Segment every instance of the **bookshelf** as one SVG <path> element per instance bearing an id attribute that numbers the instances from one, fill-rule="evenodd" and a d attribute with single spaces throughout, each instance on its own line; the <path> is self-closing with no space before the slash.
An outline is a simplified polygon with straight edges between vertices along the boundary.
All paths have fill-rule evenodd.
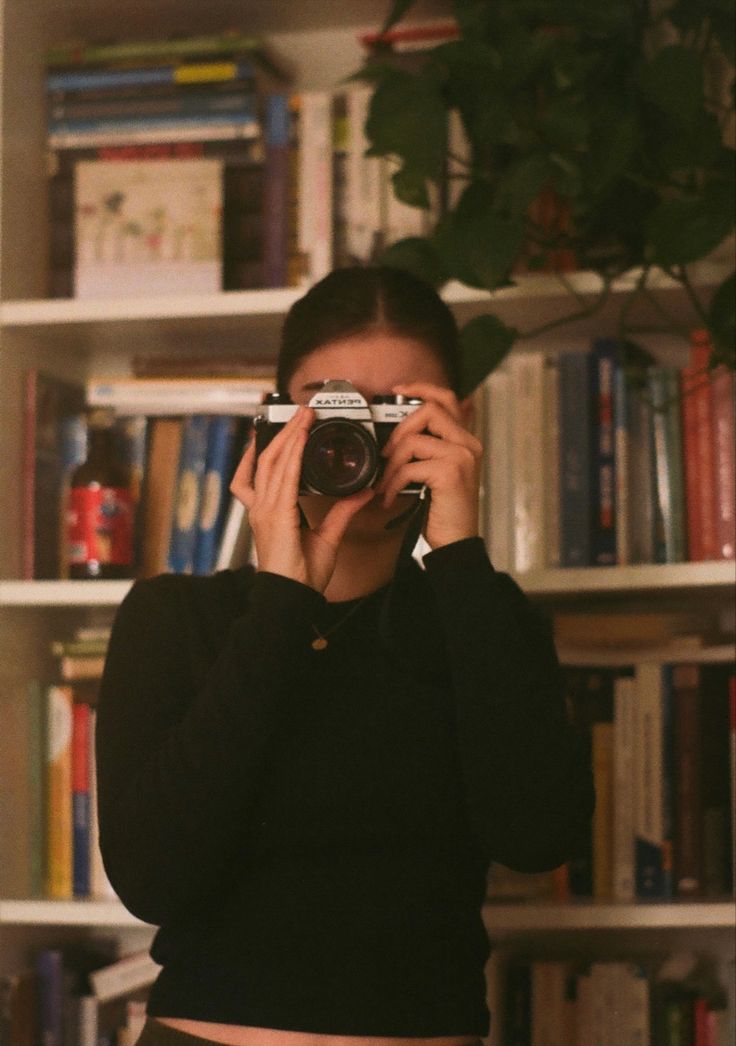
<path id="1" fill-rule="evenodd" d="M 86 622 L 100 609 L 115 608 L 126 594 L 131 582 L 22 581 L 21 577 L 22 521 L 17 495 L 22 445 L 22 381 L 26 368 L 34 363 L 79 380 L 97 373 L 127 373 L 132 352 L 230 352 L 273 357 L 280 322 L 299 292 L 291 289 L 86 301 L 43 299 L 47 213 L 44 157 L 43 56 L 47 44 L 70 35 L 104 37 L 114 13 L 134 36 L 140 7 L 135 2 L 63 5 L 0 0 L 1 81 L 0 174 L 0 424 L 3 435 L 0 477 L 0 690 L 15 691 L 41 667 L 43 652 L 63 621 Z M 665 949 L 668 935 L 686 931 L 694 943 L 702 936 L 727 961 L 733 961 L 734 904 L 725 900 L 654 904 L 548 903 L 491 904 L 483 911 L 490 934 L 512 947 L 516 938 L 543 943 L 551 933 L 570 950 L 591 933 L 610 930 L 616 948 L 635 938 Z M 667 606 L 670 599 L 723 607 L 732 602 L 736 577 L 733 561 L 538 571 L 517 577 L 524 590 L 550 607 L 573 600 L 593 608 L 605 603 Z M 326 88 L 354 70 L 360 62 L 355 30 L 377 24 L 387 9 L 385 0 L 337 5 L 340 22 L 335 25 L 336 5 L 327 0 L 307 5 L 257 5 L 256 24 L 295 65 L 297 83 L 306 88 Z M 11 971 L 25 954 L 27 940 L 58 939 L 58 932 L 111 930 L 145 941 L 151 930 L 113 901 L 50 901 L 5 895 L 0 884 L 0 974 Z M 576 273 L 561 279 L 552 275 L 529 276 L 493 295 L 492 304 L 505 321 L 523 329 L 547 323 L 572 310 L 569 287 L 583 300 L 593 300 L 601 285 L 593 273 Z M 205 11 L 194 0 L 156 5 L 145 32 L 206 30 L 213 21 L 228 25 L 240 12 L 225 0 L 212 0 Z M 11 762 L 0 765 L 0 802 L 4 803 L 3 827 L 23 816 L 23 789 Z M 490 296 L 453 283 L 443 293 L 462 321 L 486 309 Z M 579 321 L 544 342 L 545 346 L 584 346 L 594 332 L 589 322 Z M 723 661 L 733 657 L 733 649 L 721 646 L 714 651 L 658 651 L 661 660 Z M 676 315 L 686 316 L 684 296 L 676 284 L 662 274 L 653 290 Z M 634 272 L 612 289 L 609 310 L 594 320 L 596 332 L 613 316 L 619 298 L 637 279 Z M 705 294 L 723 275 L 715 263 L 701 266 L 694 282 Z M 417 16 L 442 13 L 447 3 L 419 6 Z M 611 663 L 631 661 L 623 651 Z"/>

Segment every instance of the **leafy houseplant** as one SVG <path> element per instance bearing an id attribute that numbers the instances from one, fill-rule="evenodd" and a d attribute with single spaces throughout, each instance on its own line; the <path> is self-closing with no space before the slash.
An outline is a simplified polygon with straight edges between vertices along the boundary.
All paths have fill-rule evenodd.
<path id="1" fill-rule="evenodd" d="M 593 301 L 581 300 L 568 276 L 559 271 L 558 278 L 571 292 L 570 320 L 601 308 L 621 274 L 634 272 L 633 289 L 624 296 L 618 319 L 620 345 L 635 345 L 638 335 L 658 328 L 688 336 L 690 327 L 707 327 L 713 348 L 710 366 L 734 362 L 734 272 L 724 280 L 707 303 L 699 297 L 691 267 L 712 253 L 734 229 L 734 148 L 727 142 L 733 133 L 734 8 L 731 0 L 609 0 L 604 4 L 580 0 L 452 0 L 459 36 L 430 48 L 410 62 L 380 42 L 357 76 L 374 84 L 366 128 L 371 154 L 390 157 L 395 163 L 392 188 L 399 199 L 417 207 L 429 208 L 431 183 L 441 187 L 448 168 L 448 128 L 451 112 L 459 117 L 467 146 L 464 156 L 449 156 L 463 185 L 457 204 L 442 215 L 430 235 L 402 240 L 385 249 L 382 260 L 411 269 L 439 286 L 452 278 L 489 292 L 512 282 L 522 256 L 528 268 L 546 268 L 561 251 L 574 256 L 577 269 L 596 272 L 601 286 Z M 511 329 L 492 314 L 477 316 L 462 328 L 466 390 L 474 388 L 519 339 L 541 333 Z M 687 329 L 666 314 L 651 290 L 657 269 L 683 285 L 693 310 Z M 533 206 L 543 193 L 550 193 L 565 220 L 539 220 Z M 658 311 L 657 327 L 638 328 L 631 316 L 644 298 Z M 394 0 L 382 31 L 386 35 L 408 12 L 416 0 Z"/>

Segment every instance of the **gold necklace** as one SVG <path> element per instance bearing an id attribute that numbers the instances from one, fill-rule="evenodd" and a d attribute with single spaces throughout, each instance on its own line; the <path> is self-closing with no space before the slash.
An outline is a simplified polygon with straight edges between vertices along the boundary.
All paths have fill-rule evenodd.
<path id="1" fill-rule="evenodd" d="M 316 635 L 311 644 L 312 649 L 316 651 L 324 651 L 329 645 L 327 637 L 333 634 L 369 599 L 371 594 L 368 594 L 357 601 L 344 616 L 328 629 L 321 632 L 313 622 L 312 627 Z"/>

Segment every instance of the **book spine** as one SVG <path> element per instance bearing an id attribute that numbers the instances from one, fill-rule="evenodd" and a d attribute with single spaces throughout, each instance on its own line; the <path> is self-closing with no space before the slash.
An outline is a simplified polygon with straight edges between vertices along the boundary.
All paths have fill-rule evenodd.
<path id="1" fill-rule="evenodd" d="M 304 92 L 300 95 L 299 152 L 299 207 L 298 240 L 299 250 L 306 262 L 305 280 L 311 284 L 326 275 L 332 267 L 333 243 L 333 100 L 331 91 Z"/>
<path id="2" fill-rule="evenodd" d="M 64 1046 L 64 972 L 62 951 L 55 949 L 42 949 L 36 956 L 35 966 L 37 977 L 38 1009 L 38 1041 L 41 1046 Z"/>
<path id="3" fill-rule="evenodd" d="M 168 557 L 168 567 L 175 573 L 191 573 L 193 569 L 193 559 L 199 509 L 206 458 L 207 441 L 210 418 L 204 415 L 192 415 L 185 418 L 174 501 L 174 513 Z"/>
<path id="4" fill-rule="evenodd" d="M 287 286 L 289 201 L 289 178 L 290 114 L 288 94 L 276 93 L 267 96 L 264 126 L 265 148 L 264 193 L 263 282 L 265 287 L 280 287 Z"/>
<path id="5" fill-rule="evenodd" d="M 664 773 L 663 732 L 663 694 L 662 665 L 653 662 L 639 664 L 636 669 L 636 827 L 635 860 L 637 897 L 641 899 L 662 899 L 665 895 L 665 856 L 664 833 L 665 812 L 663 806 L 662 782 Z"/>
<path id="6" fill-rule="evenodd" d="M 166 143 L 230 141 L 255 138 L 260 132 L 259 124 L 251 120 L 214 119 L 179 121 L 156 126 L 133 121 L 128 128 L 119 127 L 90 131 L 54 131 L 48 135 L 48 144 L 51 149 L 59 150 L 121 146 L 130 146 L 137 143 L 150 146 L 156 143 Z"/>
<path id="7" fill-rule="evenodd" d="M 649 386 L 652 402 L 653 445 L 656 481 L 658 520 L 660 530 L 659 557 L 663 562 L 672 563 L 683 562 L 686 557 L 684 517 L 685 513 L 681 423 L 680 414 L 679 375 L 673 368 L 653 367 L 649 373 Z"/>
<path id="8" fill-rule="evenodd" d="M 720 366 L 713 375 L 712 390 L 713 429 L 717 502 L 717 550 L 719 558 L 733 559 L 736 554 L 736 481 L 733 474 L 736 467 L 734 412 L 734 372 Z"/>
<path id="9" fill-rule="evenodd" d="M 651 408 L 646 398 L 637 391 L 631 391 L 631 409 L 629 417 L 630 429 L 630 521 L 631 563 L 650 563 L 655 561 L 655 516 L 656 484 L 654 468 L 653 431 L 651 420 Z"/>
<path id="10" fill-rule="evenodd" d="M 89 705 L 82 703 L 74 703 L 72 711 L 73 715 L 72 732 L 72 806 L 73 828 L 73 895 L 82 898 L 90 896 L 90 796 L 89 751 Z"/>
<path id="11" fill-rule="evenodd" d="M 52 47 L 47 53 L 47 64 L 52 68 L 58 67 L 128 62 L 145 61 L 159 58 L 167 61 L 176 57 L 218 55 L 231 57 L 241 52 L 253 51 L 260 56 L 262 47 L 262 39 L 250 34 L 225 32 L 221 34 L 208 34 L 153 40 L 141 40 L 104 44 L 63 44 Z"/>
<path id="12" fill-rule="evenodd" d="M 542 352 L 526 352 L 511 357 L 509 361 L 511 380 L 511 396 L 513 403 L 512 426 L 513 514 L 515 569 L 520 572 L 543 568 L 545 563 L 544 504 L 544 457 L 543 442 L 537 437 L 544 425 L 544 381 L 545 357 Z"/>
<path id="13" fill-rule="evenodd" d="M 94 993 L 99 1001 L 108 1001 L 153 983 L 161 968 L 150 956 L 148 952 L 140 952 L 124 958 L 108 966 L 92 971 L 89 976 Z"/>
<path id="14" fill-rule="evenodd" d="M 73 697 L 71 687 L 51 685 L 47 690 L 47 744 L 46 755 L 47 777 L 47 875 L 46 892 L 50 898 L 62 900 L 71 899 L 73 895 L 72 868 L 72 720 Z"/>
<path id="15" fill-rule="evenodd" d="M 593 513 L 593 523 L 591 539 L 591 559 L 593 565 L 616 565 L 615 464 L 615 443 L 614 384 L 617 367 L 617 344 L 614 339 L 600 338 L 595 341 L 593 347 L 593 365 L 591 369 L 592 444 L 591 465 L 591 502 Z"/>
<path id="16" fill-rule="evenodd" d="M 164 94 L 159 97 L 148 95 L 142 92 L 139 97 L 131 98 L 87 99 L 71 101 L 67 100 L 54 102 L 49 107 L 49 130 L 58 126 L 63 129 L 69 122 L 104 119 L 137 119 L 151 115 L 195 114 L 245 112 L 255 113 L 253 88 L 249 86 L 246 90 L 234 90 L 227 93 L 213 92 L 185 92 Z"/>
<path id="17" fill-rule="evenodd" d="M 96 751 L 95 741 L 97 725 L 97 712 L 95 708 L 90 708 L 89 719 L 89 746 L 88 751 L 90 794 L 90 841 L 89 845 L 90 855 L 90 894 L 93 898 L 106 899 L 115 899 L 116 895 L 109 880 L 103 864 L 99 840 L 99 825 L 97 799 Z"/>
<path id="18" fill-rule="evenodd" d="M 230 416 L 212 418 L 209 426 L 207 451 L 202 486 L 202 494 L 198 517 L 193 563 L 193 574 L 210 574 L 214 568 L 218 543 L 224 521 L 237 423 L 237 418 Z"/>
<path id="19" fill-rule="evenodd" d="M 346 194 L 347 198 L 347 244 L 352 260 L 357 263 L 370 261 L 374 255 L 375 244 L 381 230 L 381 166 L 379 157 L 365 155 L 370 146 L 364 129 L 368 118 L 372 89 L 362 84 L 352 84 L 347 91 L 347 111 L 349 138 L 346 174 L 347 178 Z"/>
<path id="20" fill-rule="evenodd" d="M 28 888 L 30 897 L 41 897 L 45 892 L 47 863 L 46 854 L 46 810 L 45 777 L 47 725 L 47 700 L 45 688 L 39 681 L 33 680 L 28 683 L 27 710 L 27 749 L 28 753 L 27 774 L 28 801 L 27 808 L 29 849 Z"/>
<path id="21" fill-rule="evenodd" d="M 708 345 L 694 340 L 691 349 L 690 363 L 682 372 L 682 419 L 688 549 L 690 561 L 717 559 L 716 501 L 711 382 L 707 367 L 710 350 Z"/>
<path id="22" fill-rule="evenodd" d="M 676 895 L 686 897 L 696 897 L 701 894 L 702 884 L 700 841 L 700 730 L 699 708 L 700 696 L 699 669 L 697 665 L 675 665 L 672 670 L 674 713 L 674 763 L 676 787 L 676 813 L 674 859 L 674 883 Z"/>
<path id="23" fill-rule="evenodd" d="M 593 724 L 592 741 L 592 762 L 596 801 L 593 825 L 593 896 L 597 899 L 610 899 L 612 895 L 613 845 L 613 766 L 614 724 L 609 722 L 598 722 Z"/>
<path id="24" fill-rule="evenodd" d="M 634 797 L 635 686 L 633 677 L 622 675 L 614 680 L 614 740 L 613 767 L 614 781 L 613 804 L 613 857 L 612 896 L 616 901 L 631 902 L 635 897 L 634 850 Z"/>
<path id="25" fill-rule="evenodd" d="M 544 513 L 545 553 L 545 566 L 550 567 L 559 567 L 560 563 L 560 452 L 559 399 L 559 366 L 557 360 L 551 358 L 546 361 L 544 376 L 544 469 L 545 485 L 544 489 L 545 505 Z"/>
<path id="26" fill-rule="evenodd" d="M 614 413 L 615 505 L 616 562 L 621 565 L 632 563 L 631 520 L 631 454 L 632 450 L 631 431 L 631 419 L 632 399 L 629 393 L 625 368 L 617 367 L 614 373 Z"/>
<path id="27" fill-rule="evenodd" d="M 251 134 L 255 135 L 259 129 L 258 119 L 252 101 L 240 109 L 223 113 L 213 110 L 190 112 L 152 113 L 138 113 L 134 115 L 111 116 L 83 119 L 49 121 L 49 136 L 52 143 L 56 140 L 57 136 L 86 135 L 94 134 L 139 132 L 169 130 L 174 131 L 190 128 L 205 132 L 210 125 L 223 124 L 246 127 Z"/>
<path id="28" fill-rule="evenodd" d="M 511 459 L 508 449 L 511 445 L 511 423 L 510 376 L 506 368 L 502 367 L 493 371 L 487 380 L 488 404 L 487 418 L 486 467 L 489 472 L 487 483 L 487 527 L 491 560 L 496 570 L 512 572 L 515 557 L 512 513 L 513 499 L 513 481 Z"/>
<path id="29" fill-rule="evenodd" d="M 591 535 L 590 531 L 591 503 L 590 479 L 591 469 L 590 379 L 589 374 L 592 365 L 590 353 L 563 353 L 560 359 L 561 541 L 561 560 L 564 567 L 588 566 L 591 562 Z"/>

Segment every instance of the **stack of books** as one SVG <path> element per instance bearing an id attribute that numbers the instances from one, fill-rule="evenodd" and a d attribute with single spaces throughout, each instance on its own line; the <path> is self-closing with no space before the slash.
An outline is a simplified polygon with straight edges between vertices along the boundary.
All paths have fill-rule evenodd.
<path id="1" fill-rule="evenodd" d="M 203 291 L 275 285 L 269 266 L 269 231 L 263 227 L 264 197 L 274 191 L 268 171 L 273 146 L 282 151 L 289 124 L 289 75 L 259 37 L 237 31 L 213 35 L 102 45 L 72 45 L 55 48 L 48 55 L 47 87 L 51 210 L 50 295 L 96 297 L 108 294 Z M 277 238 L 282 250 L 286 234 L 279 228 Z"/>

